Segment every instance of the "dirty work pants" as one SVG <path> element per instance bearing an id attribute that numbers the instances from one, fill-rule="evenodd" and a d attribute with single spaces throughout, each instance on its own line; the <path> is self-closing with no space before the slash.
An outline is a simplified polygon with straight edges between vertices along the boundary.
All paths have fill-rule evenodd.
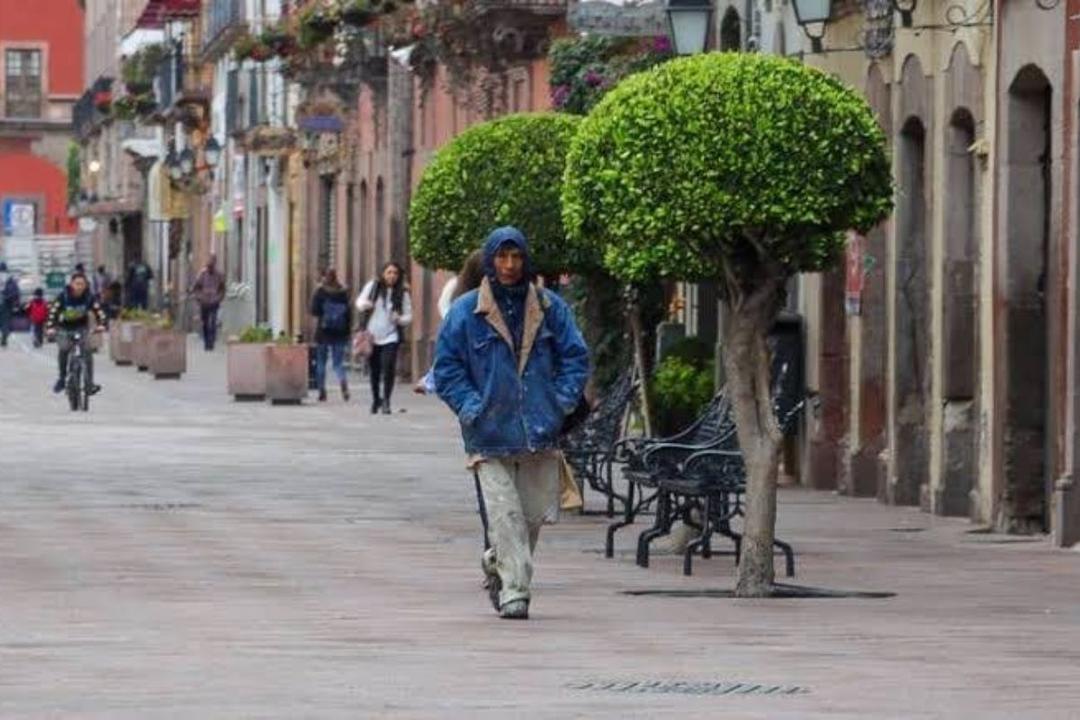
<path id="1" fill-rule="evenodd" d="M 500 606 L 519 599 L 529 600 L 533 567 L 533 554 L 544 519 L 557 505 L 559 497 L 560 468 L 558 453 L 528 454 L 485 460 L 477 468 L 489 522 L 488 533 L 491 549 L 485 553 L 483 560 L 485 569 L 497 573 L 501 581 Z"/>

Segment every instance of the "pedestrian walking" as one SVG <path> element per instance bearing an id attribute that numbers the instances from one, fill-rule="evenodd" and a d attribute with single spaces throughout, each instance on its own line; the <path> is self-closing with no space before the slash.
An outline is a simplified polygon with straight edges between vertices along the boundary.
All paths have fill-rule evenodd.
<path id="1" fill-rule="evenodd" d="M 96 270 L 93 276 L 91 286 L 93 292 L 98 298 L 100 302 L 110 286 L 112 282 L 111 276 L 107 271 L 105 265 L 99 265 Z"/>
<path id="2" fill-rule="evenodd" d="M 49 307 L 44 298 L 44 292 L 43 288 L 39 287 L 34 290 L 32 299 L 27 305 L 27 315 L 31 325 L 33 340 L 33 347 L 38 348 L 43 346 L 45 328 L 49 314 Z"/>
<path id="3" fill-rule="evenodd" d="M 126 279 L 127 293 L 127 306 L 132 308 L 147 309 L 149 302 L 149 285 L 155 276 L 150 268 L 143 260 L 136 260 L 129 266 Z"/>
<path id="4" fill-rule="evenodd" d="M 437 305 L 441 320 L 446 317 L 454 301 L 469 291 L 478 288 L 484 278 L 483 251 L 479 249 L 472 252 L 467 258 L 458 274 L 446 282 L 440 295 Z M 429 369 L 414 385 L 414 392 L 422 395 L 435 394 L 433 369 Z"/>
<path id="5" fill-rule="evenodd" d="M 201 271 L 190 289 L 188 293 L 194 295 L 199 306 L 204 347 L 207 352 L 213 351 L 216 342 L 219 308 L 225 296 L 226 287 L 224 275 L 218 271 L 216 264 L 217 259 L 215 254 L 211 254 L 205 266 Z"/>
<path id="6" fill-rule="evenodd" d="M 316 364 L 315 373 L 320 402 L 327 401 L 326 380 L 327 361 L 329 357 L 340 386 L 343 400 L 347 402 L 350 398 L 346 369 L 344 364 L 345 354 L 350 341 L 351 324 L 350 291 L 340 283 L 335 269 L 328 269 L 312 298 L 310 312 L 318 320 L 315 334 L 316 348 Z"/>
<path id="7" fill-rule="evenodd" d="M 17 311 L 20 305 L 20 293 L 17 280 L 13 274 L 9 273 L 6 263 L 0 261 L 0 347 L 7 347 L 10 333 L 12 317 Z"/>
<path id="8" fill-rule="evenodd" d="M 369 358 L 369 369 L 373 399 L 370 413 L 391 414 L 391 397 L 395 382 L 397 356 L 401 341 L 401 331 L 412 321 L 412 305 L 401 264 L 390 262 L 383 267 L 379 277 L 368 282 L 358 296 L 355 304 L 357 311 L 367 314 L 366 328 L 372 337 L 373 350 Z"/>
<path id="9" fill-rule="evenodd" d="M 534 552 L 544 518 L 559 501 L 560 471 L 558 440 L 565 419 L 577 408 L 589 371 L 588 349 L 568 307 L 557 295 L 534 285 L 526 238 L 516 227 L 502 227 L 491 233 L 484 246 L 485 277 L 479 288 L 459 298 L 450 309 L 438 338 L 434 370 L 437 393 L 458 416 L 469 464 L 477 477 L 488 522 L 487 534 L 491 547 L 485 550 L 481 562 L 493 606 L 503 619 L 528 618 Z"/>

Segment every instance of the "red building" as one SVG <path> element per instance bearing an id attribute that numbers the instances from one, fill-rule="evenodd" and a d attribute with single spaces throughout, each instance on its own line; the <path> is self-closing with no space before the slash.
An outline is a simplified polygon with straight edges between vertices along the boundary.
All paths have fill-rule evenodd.
<path id="1" fill-rule="evenodd" d="M 83 89 L 83 9 L 77 0 L 0 0 L 0 216 L 7 216 L 3 209 L 15 203 L 34 206 L 35 232 L 44 234 L 73 233 L 76 224 L 68 215 L 66 160 L 72 135 L 72 108 Z"/>

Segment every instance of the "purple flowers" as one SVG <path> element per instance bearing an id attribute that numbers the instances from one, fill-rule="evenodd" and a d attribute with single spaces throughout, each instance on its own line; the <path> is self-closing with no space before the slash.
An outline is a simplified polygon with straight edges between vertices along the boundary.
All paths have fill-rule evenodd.
<path id="1" fill-rule="evenodd" d="M 655 36 L 652 40 L 652 52 L 659 54 L 670 54 L 672 51 L 672 45 L 669 37 L 665 36 Z"/>
<path id="2" fill-rule="evenodd" d="M 591 87 L 594 88 L 601 86 L 604 82 L 604 77 L 597 71 L 590 69 L 585 74 L 583 79 L 586 84 Z"/>
<path id="3" fill-rule="evenodd" d="M 571 94 L 571 89 L 567 84 L 555 86 L 551 90 L 551 96 L 552 102 L 555 108 L 564 108 Z"/>

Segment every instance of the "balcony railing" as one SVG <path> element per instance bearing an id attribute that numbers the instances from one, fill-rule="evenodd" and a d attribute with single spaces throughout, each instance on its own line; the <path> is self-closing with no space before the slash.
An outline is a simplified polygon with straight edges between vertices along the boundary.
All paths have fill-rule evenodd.
<path id="1" fill-rule="evenodd" d="M 109 116 L 108 108 L 103 110 L 98 108 L 98 101 L 105 95 L 110 95 L 114 80 L 110 77 L 99 77 L 88 90 L 83 93 L 73 107 L 72 112 L 72 122 L 76 136 L 79 140 L 85 140 L 95 132 Z"/>
<path id="2" fill-rule="evenodd" d="M 201 50 L 204 59 L 215 59 L 226 51 L 237 37 L 246 30 L 247 24 L 246 3 L 242 0 L 210 0 L 205 4 L 206 10 L 203 37 L 203 44 Z"/>

